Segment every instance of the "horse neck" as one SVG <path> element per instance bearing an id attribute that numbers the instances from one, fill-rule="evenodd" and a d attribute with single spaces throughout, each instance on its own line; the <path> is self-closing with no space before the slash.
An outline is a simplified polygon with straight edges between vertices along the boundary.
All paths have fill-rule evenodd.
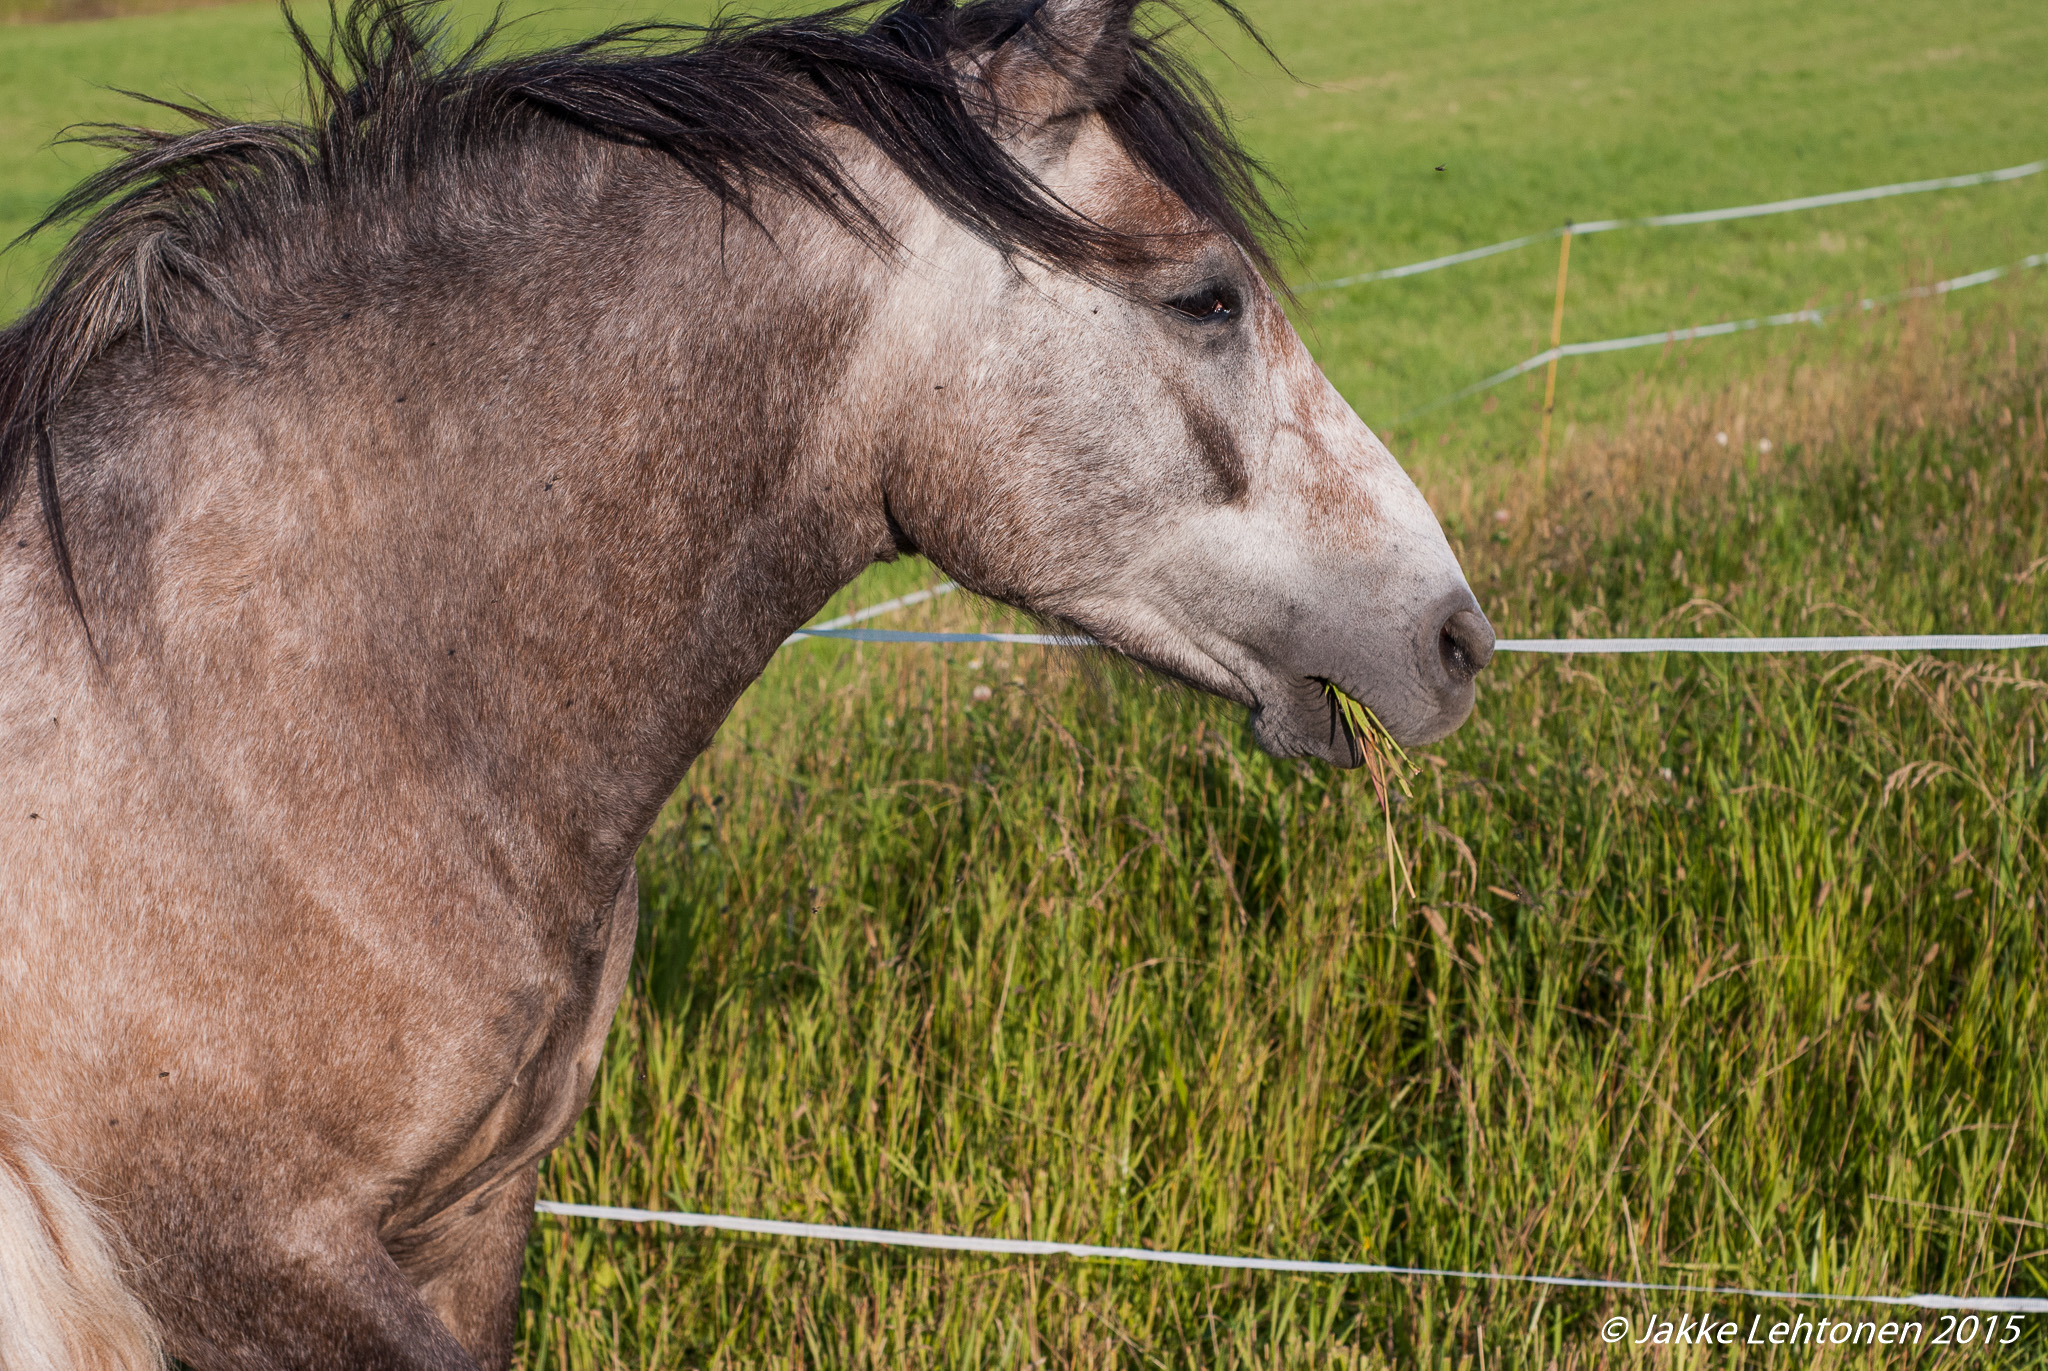
<path id="1" fill-rule="evenodd" d="M 336 305 L 290 320 L 252 375 L 197 359 L 121 358 L 96 407 L 121 411 L 126 427 L 82 415 L 66 439 L 95 447 L 94 432 L 125 431 L 127 451 L 89 453 L 101 483 L 79 502 L 78 563 L 131 569 L 98 597 L 110 686 L 164 700 L 165 743 L 242 768 L 240 793 L 265 796 L 279 832 L 336 803 L 391 833 L 410 823 L 422 842 L 497 844 L 489 863 L 515 882 L 544 869 L 598 885 L 616 876 L 682 773 L 781 640 L 890 543 L 877 485 L 861 468 L 862 443 L 821 404 L 843 366 L 862 282 L 858 248 L 763 240 L 677 211 L 624 218 L 603 204 L 493 255 L 486 244 L 451 260 L 422 260 Z M 116 546 L 136 522 L 115 512 L 147 505 L 147 549 Z"/>

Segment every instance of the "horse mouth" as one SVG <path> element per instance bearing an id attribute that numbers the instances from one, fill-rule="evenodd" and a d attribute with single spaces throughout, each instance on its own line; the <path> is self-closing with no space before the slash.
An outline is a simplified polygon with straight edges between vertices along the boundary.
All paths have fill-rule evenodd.
<path id="1" fill-rule="evenodd" d="M 1275 757 L 1314 757 L 1344 770 L 1362 765 L 1368 745 L 1345 723 L 1335 690 L 1363 704 L 1393 742 L 1405 748 L 1435 742 L 1462 725 L 1476 702 L 1475 678 L 1491 661 L 1495 634 L 1469 591 L 1461 585 L 1431 602 L 1390 633 L 1384 623 L 1320 624 L 1304 635 L 1287 634 L 1262 643 L 1191 633 L 1147 634 L 1084 621 L 1098 616 L 1060 616 L 1061 625 L 1092 636 L 1099 645 L 1150 673 L 1248 708 L 1254 742 Z"/>
<path id="2" fill-rule="evenodd" d="M 1476 702 L 1476 676 L 1491 660 L 1495 634 L 1466 591 L 1434 606 L 1435 612 L 1420 617 L 1410 640 L 1374 646 L 1369 639 L 1342 642 L 1327 650 L 1340 660 L 1335 669 L 1274 671 L 1254 706 L 1253 733 L 1260 745 L 1275 756 L 1315 756 L 1339 768 L 1357 767 L 1366 760 L 1366 745 L 1346 721 L 1336 691 L 1364 705 L 1388 738 L 1403 748 L 1433 743 L 1455 731 L 1468 718 Z"/>

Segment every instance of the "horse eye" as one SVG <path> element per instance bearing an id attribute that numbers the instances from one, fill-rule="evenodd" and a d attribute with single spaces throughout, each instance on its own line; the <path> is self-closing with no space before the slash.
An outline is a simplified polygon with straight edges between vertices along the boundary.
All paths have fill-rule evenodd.
<path id="1" fill-rule="evenodd" d="M 1203 323 L 1223 323 L 1236 318 L 1241 313 L 1241 300 L 1234 288 L 1224 282 L 1212 282 L 1204 285 L 1185 295 L 1166 301 L 1166 307 L 1187 318 Z"/>

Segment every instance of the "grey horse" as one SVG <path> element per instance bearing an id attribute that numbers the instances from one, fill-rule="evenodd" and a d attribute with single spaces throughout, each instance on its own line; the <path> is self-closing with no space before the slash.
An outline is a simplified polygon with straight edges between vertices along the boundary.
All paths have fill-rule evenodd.
<path id="1" fill-rule="evenodd" d="M 1436 521 L 1401 468 L 1320 374 L 1269 290 L 1260 181 L 1204 85 L 1123 0 L 942 0 L 698 29 L 639 27 L 537 55 L 451 45 L 416 3 L 358 0 L 325 48 L 301 38 L 313 106 L 306 123 L 241 124 L 197 108 L 187 132 L 108 131 L 125 155 L 58 209 L 82 221 L 39 301 L 0 344 L 0 1366 L 67 1367 L 501 1368 L 509 1362 L 538 1162 L 584 1105 L 635 942 L 634 852 L 668 794 L 781 641 L 868 564 L 915 550 L 979 594 L 1084 631 L 1135 662 L 1246 706 L 1265 749 L 1349 766 L 1361 760 L 1324 687 L 1355 695 L 1404 743 L 1439 738 L 1463 720 L 1494 641 Z"/>

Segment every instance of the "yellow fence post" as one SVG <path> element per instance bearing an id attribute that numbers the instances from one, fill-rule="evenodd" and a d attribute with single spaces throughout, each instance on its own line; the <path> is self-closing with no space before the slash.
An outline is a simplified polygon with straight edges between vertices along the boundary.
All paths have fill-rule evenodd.
<path id="1" fill-rule="evenodd" d="M 1570 246 L 1572 239 L 1572 222 L 1568 219 L 1563 227 L 1550 348 L 1554 353 L 1548 364 L 1540 443 L 1539 463 L 1542 488 L 1548 489 L 1548 453 L 1559 359 L 1554 352 L 1561 345 L 1562 329 L 1566 298 Z"/>

